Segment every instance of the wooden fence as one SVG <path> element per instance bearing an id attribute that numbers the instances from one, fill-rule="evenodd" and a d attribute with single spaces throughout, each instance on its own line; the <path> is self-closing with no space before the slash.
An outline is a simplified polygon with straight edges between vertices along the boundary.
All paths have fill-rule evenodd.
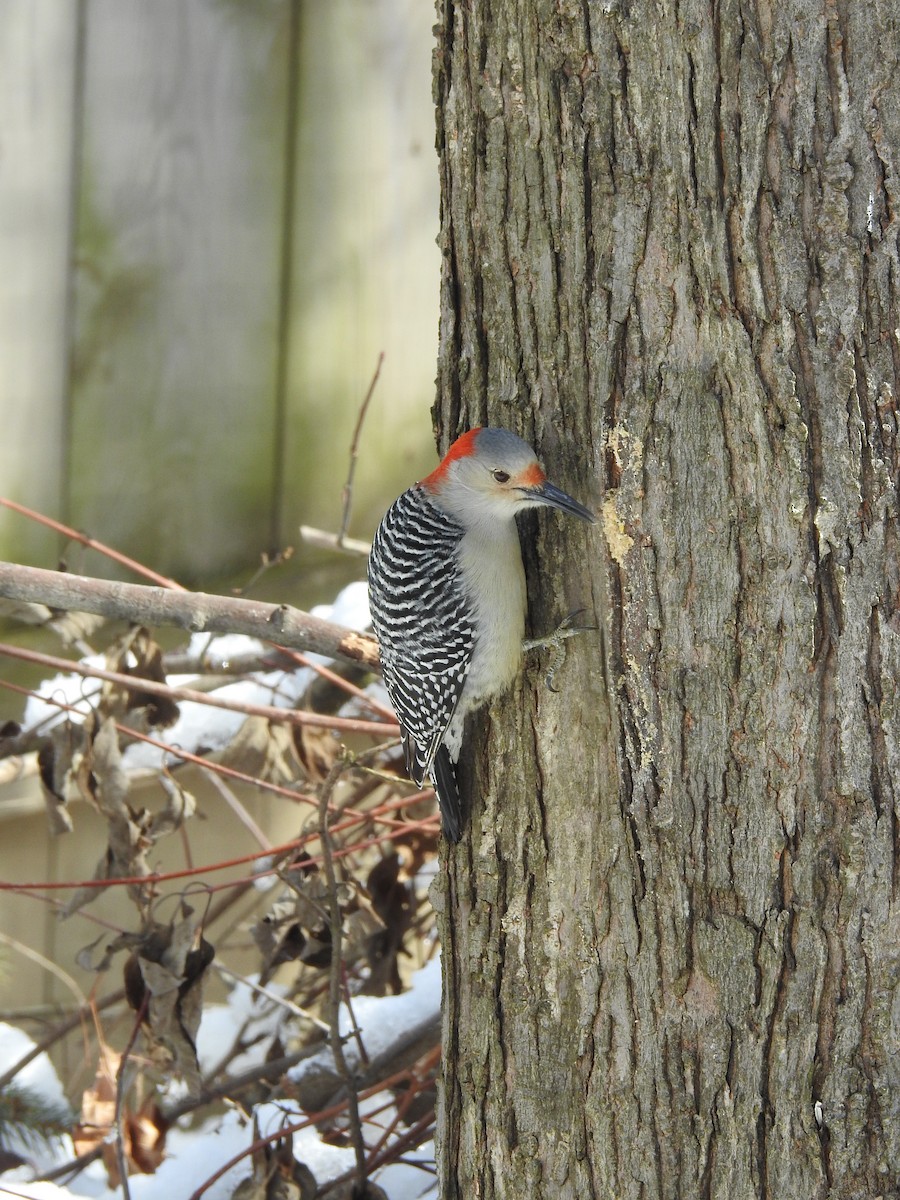
<path id="1" fill-rule="evenodd" d="M 433 6 L 420 0 L 2 0 L 0 27 L 0 493 L 62 519 L 190 582 L 254 562 L 262 549 L 296 540 L 299 523 L 336 524 L 355 414 L 382 350 L 386 356 L 357 470 L 355 530 L 369 535 L 386 498 L 424 470 L 433 455 L 430 425 L 438 315 L 437 182 L 430 80 Z M 57 538 L 0 508 L 0 557 L 51 566 L 59 550 Z"/>

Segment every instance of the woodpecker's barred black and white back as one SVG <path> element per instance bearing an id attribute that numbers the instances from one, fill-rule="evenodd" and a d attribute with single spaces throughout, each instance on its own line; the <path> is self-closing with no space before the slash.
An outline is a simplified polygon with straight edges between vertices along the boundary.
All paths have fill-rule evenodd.
<path id="1" fill-rule="evenodd" d="M 442 740 L 459 702 L 471 661 L 475 632 L 467 607 L 456 552 L 465 532 L 462 526 L 432 503 L 424 489 L 418 485 L 403 493 L 386 512 L 373 540 L 368 569 L 370 611 L 379 644 L 384 680 L 401 727 L 407 770 L 418 785 L 430 776 L 437 792 L 446 836 L 456 842 L 461 837 L 463 817 L 454 764 Z"/>
<path id="2" fill-rule="evenodd" d="M 398 499 L 387 512 L 377 532 L 368 564 L 370 609 L 380 646 L 385 681 L 401 726 L 409 774 L 420 784 L 428 775 L 435 784 L 448 840 L 459 841 L 464 822 L 455 769 L 461 751 L 468 717 L 511 686 L 521 667 L 528 595 L 515 515 L 532 507 L 552 507 L 592 523 L 593 513 L 549 481 L 532 448 L 509 430 L 485 427 L 468 430 L 454 441 L 436 469 Z"/>

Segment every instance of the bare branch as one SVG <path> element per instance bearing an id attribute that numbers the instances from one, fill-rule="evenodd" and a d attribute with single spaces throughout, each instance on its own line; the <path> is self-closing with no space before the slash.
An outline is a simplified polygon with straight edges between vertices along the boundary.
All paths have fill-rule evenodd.
<path id="1" fill-rule="evenodd" d="M 97 678 L 117 685 L 127 690 L 164 697 L 176 701 L 187 701 L 263 718 L 272 721 L 381 736 L 391 728 L 390 724 L 309 712 L 305 710 L 255 704 L 197 690 L 173 686 L 140 676 L 133 676 L 90 666 L 83 662 L 76 662 L 0 642 L 0 655 L 33 663 L 60 672 L 72 672 L 88 678 Z"/>
<path id="2" fill-rule="evenodd" d="M 238 633 L 297 649 L 340 658 L 378 670 L 377 644 L 373 638 L 285 605 L 270 604 L 253 600 L 125 583 L 0 562 L 0 596 L 13 600 L 44 604 L 53 609 L 86 612 L 149 626 L 174 626 L 195 632 Z"/>
<path id="3" fill-rule="evenodd" d="M 157 583 L 161 586 L 181 591 L 185 590 L 180 583 L 168 577 L 158 574 L 135 560 L 117 551 L 105 544 L 51 518 L 5 497 L 0 497 L 0 505 L 56 531 L 58 533 L 88 548 L 96 551 L 134 572 Z"/>
<path id="4" fill-rule="evenodd" d="M 306 525 L 301 525 L 299 530 L 302 541 L 306 544 L 318 548 L 339 551 L 354 556 L 368 556 L 370 549 L 370 543 L 361 540 L 344 537 Z"/>
<path id="5" fill-rule="evenodd" d="M 342 492 L 343 510 L 340 528 L 337 538 L 338 548 L 344 543 L 347 530 L 349 524 L 352 501 L 352 490 L 358 452 L 358 445 L 362 428 L 380 373 L 384 358 L 383 350 L 378 357 L 374 373 L 360 408 L 351 444 L 349 469 L 347 479 Z"/>

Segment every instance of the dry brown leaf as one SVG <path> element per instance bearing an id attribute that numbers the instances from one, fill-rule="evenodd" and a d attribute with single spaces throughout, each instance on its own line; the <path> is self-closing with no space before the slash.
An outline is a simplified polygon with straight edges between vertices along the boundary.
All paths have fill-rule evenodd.
<path id="1" fill-rule="evenodd" d="M 250 931 L 264 955 L 261 983 L 267 982 L 277 965 L 298 960 L 310 966 L 323 968 L 330 965 L 332 956 L 331 909 L 327 881 L 321 872 L 304 870 L 285 872 L 281 876 L 290 887 Z M 344 960 L 349 964 L 368 953 L 371 939 L 382 931 L 383 923 L 362 891 L 353 881 L 338 881 L 336 890 L 342 918 Z"/>
<path id="2" fill-rule="evenodd" d="M 77 781 L 81 794 L 106 818 L 108 827 L 108 845 L 95 870 L 93 879 L 122 878 L 141 878 L 151 873 L 146 855 L 153 843 L 151 834 L 152 816 L 145 809 L 135 810 L 126 802 L 130 786 L 127 774 L 122 766 L 117 730 L 112 718 L 106 717 L 95 731 L 92 717 L 85 722 L 85 743 L 82 752 L 73 756 L 69 774 Z M 60 915 L 66 918 L 98 897 L 104 888 L 82 888 L 75 893 Z M 139 903 L 144 901 L 142 885 L 129 886 L 129 894 Z"/>
<path id="3" fill-rule="evenodd" d="M 104 1050 L 101 1055 L 93 1087 L 85 1090 L 82 1099 L 81 1119 L 71 1134 L 76 1155 L 86 1154 L 100 1145 L 111 1188 L 117 1189 L 121 1182 L 114 1136 L 116 1117 L 117 1077 L 122 1056 Z M 169 1126 L 153 1097 L 148 1097 L 136 1112 L 125 1106 L 121 1118 L 122 1141 L 130 1173 L 154 1174 L 164 1157 L 166 1134 Z"/>
<path id="4" fill-rule="evenodd" d="M 320 782 L 326 778 L 341 750 L 341 745 L 332 730 L 304 725 L 296 725 L 291 731 L 297 754 L 307 777 L 311 780 Z"/>
<path id="5" fill-rule="evenodd" d="M 117 728 L 113 719 L 108 717 L 100 720 L 99 726 L 91 719 L 85 722 L 86 745 L 80 760 L 73 766 L 81 794 L 103 815 L 108 817 L 123 814 L 129 789 L 128 775 L 122 767 Z"/>
<path id="6" fill-rule="evenodd" d="M 145 854 L 151 843 L 143 827 L 126 818 L 109 820 L 110 842 L 97 864 L 91 879 L 97 881 L 122 878 L 142 878 L 150 873 Z M 59 911 L 59 919 L 64 920 L 95 900 L 104 892 L 106 888 L 85 886 L 76 890 L 67 905 Z M 128 893 L 138 904 L 143 905 L 145 901 L 142 884 L 128 885 Z"/>
<path id="7" fill-rule="evenodd" d="M 110 1135 L 115 1126 L 117 1085 L 116 1078 L 121 1060 L 120 1056 L 108 1051 L 102 1051 L 93 1087 L 85 1090 L 82 1099 L 81 1119 L 72 1132 L 73 1147 L 77 1155 L 85 1154 L 100 1146 L 104 1163 L 111 1187 L 118 1188 L 120 1181 L 119 1170 L 115 1148 L 110 1139 Z"/>
<path id="8" fill-rule="evenodd" d="M 0 596 L 0 618 L 19 621 L 25 624 L 34 626 L 41 625 L 47 622 L 51 616 L 52 610 L 41 604 L 13 600 Z"/>
<path id="9" fill-rule="evenodd" d="M 343 958 L 348 962 L 352 963 L 367 953 L 372 938 L 384 930 L 384 923 L 368 903 L 361 903 L 355 911 L 345 914 L 343 925 Z"/>
<path id="10" fill-rule="evenodd" d="M 307 939 L 296 917 L 294 904 L 289 900 L 278 901 L 252 928 L 251 935 L 264 956 L 260 980 L 264 987 L 278 966 L 300 958 L 307 944 Z"/>
<path id="11" fill-rule="evenodd" d="M 373 907 L 383 926 L 370 937 L 367 948 L 371 972 L 364 988 L 365 994 L 384 995 L 389 987 L 393 995 L 404 991 L 397 960 L 402 951 L 405 936 L 411 924 L 415 909 L 414 889 L 406 877 L 403 860 L 398 852 L 390 852 L 373 867 L 365 884 Z"/>
<path id="12" fill-rule="evenodd" d="M 290 728 L 280 722 L 274 722 L 260 716 L 248 716 L 233 739 L 222 753 L 221 760 L 224 764 L 259 779 L 278 784 L 293 783 L 304 774 L 296 753 Z"/>
<path id="13" fill-rule="evenodd" d="M 73 827 L 68 805 L 82 794 L 78 779 L 85 748 L 89 740 L 89 729 L 93 728 L 91 716 L 83 724 L 65 720 L 53 728 L 41 746 L 38 755 L 38 765 L 44 799 L 52 832 L 69 832 Z"/>
<path id="14" fill-rule="evenodd" d="M 136 1113 L 126 1112 L 123 1121 L 123 1131 L 128 1161 L 138 1173 L 153 1175 L 164 1159 L 166 1136 L 169 1126 L 154 1098 L 150 1097 L 144 1102 Z"/>
<path id="15" fill-rule="evenodd" d="M 258 1147 L 251 1156 L 252 1174 L 242 1181 L 232 1194 L 232 1200 L 314 1200 L 318 1192 L 317 1184 L 314 1176 L 307 1166 L 294 1158 L 292 1134 L 288 1133 L 278 1141 Z M 259 1124 L 254 1117 L 254 1142 L 259 1140 Z"/>
<path id="16" fill-rule="evenodd" d="M 89 613 L 65 610 L 54 610 L 52 615 L 47 624 L 59 637 L 66 646 L 81 644 L 83 649 L 87 649 L 84 645 L 91 636 L 106 623 L 107 618 Z"/>
<path id="17" fill-rule="evenodd" d="M 64 789 L 64 781 L 72 755 L 67 753 L 68 746 L 62 745 L 62 752 L 58 754 L 57 743 L 58 730 L 54 730 L 50 737 L 42 743 L 38 753 L 38 768 L 45 808 L 51 833 L 55 835 L 71 832 L 74 827 Z"/>
<path id="18" fill-rule="evenodd" d="M 207 970 L 214 957 L 214 947 L 202 937 L 199 917 L 186 905 L 182 905 L 182 918 L 166 926 L 155 923 L 139 938 L 130 939 L 134 950 L 125 967 L 124 976 L 127 999 L 134 1010 L 142 1012 L 142 1028 L 148 1044 L 148 1056 L 165 1072 L 178 1071 L 192 1096 L 198 1094 L 202 1083 L 196 1049 L 196 1038 L 202 1015 L 203 987 Z"/>
<path id="19" fill-rule="evenodd" d="M 139 680 L 144 679 L 159 683 L 166 683 L 162 651 L 147 629 L 134 626 L 107 651 L 108 669 L 135 679 L 135 685 L 127 687 L 108 681 L 104 684 L 102 706 L 104 713 L 119 718 L 128 714 L 131 724 L 135 723 L 137 712 L 141 712 L 147 727 L 167 727 L 175 723 L 179 715 L 178 705 L 170 698 L 141 690 Z"/>
<path id="20" fill-rule="evenodd" d="M 166 772 L 161 772 L 158 777 L 159 782 L 166 794 L 167 800 L 166 806 L 153 816 L 149 832 L 153 841 L 178 830 L 185 822 L 195 815 L 197 804 L 193 794 L 184 789 Z"/>
<path id="21" fill-rule="evenodd" d="M 106 1140 L 115 1122 L 116 1098 L 117 1089 L 116 1078 L 120 1062 L 120 1056 L 109 1051 L 101 1052 L 93 1086 L 85 1090 L 82 1096 L 81 1118 L 72 1131 L 73 1146 L 77 1155 L 87 1153 Z"/>
<path id="22" fill-rule="evenodd" d="M 267 1185 L 265 1179 L 259 1179 L 254 1174 L 243 1179 L 237 1186 L 232 1194 L 232 1200 L 266 1200 L 266 1191 Z"/>

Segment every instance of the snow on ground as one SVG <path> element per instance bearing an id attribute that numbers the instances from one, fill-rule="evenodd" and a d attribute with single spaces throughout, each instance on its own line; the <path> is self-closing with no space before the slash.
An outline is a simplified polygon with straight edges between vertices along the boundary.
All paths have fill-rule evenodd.
<path id="1" fill-rule="evenodd" d="M 231 1109 L 221 1117 L 188 1131 L 173 1129 L 168 1134 L 166 1158 L 154 1175 L 130 1175 L 128 1183 L 132 1200 L 185 1200 L 231 1158 L 251 1142 L 252 1125 Z M 23 1182 L 24 1174 L 21 1170 L 0 1175 L 0 1196 L 26 1197 L 30 1200 L 121 1200 L 122 1190 L 108 1188 L 106 1172 L 101 1163 L 93 1163 L 66 1187 L 44 1182 Z M 229 1200 L 240 1181 L 250 1173 L 249 1160 L 243 1160 L 207 1190 L 204 1200 Z M 72 1158 L 71 1143 L 56 1159 L 59 1165 Z"/>
<path id="2" fill-rule="evenodd" d="M 221 1063 L 225 1055 L 229 1054 L 229 1073 L 237 1075 L 258 1065 L 263 1061 L 270 1040 L 291 1017 L 288 1008 L 264 998 L 252 985 L 258 981 L 258 976 L 250 976 L 247 981 L 234 977 L 227 1003 L 206 1005 L 196 1041 L 197 1054 L 202 1073 L 210 1073 Z M 271 980 L 266 987 L 268 994 L 279 997 L 286 993 L 286 988 Z M 233 1044 L 239 1036 L 248 1049 L 232 1058 Z"/>
<path id="3" fill-rule="evenodd" d="M 185 1200 L 223 1165 L 253 1141 L 253 1124 L 234 1109 L 191 1128 L 174 1128 L 168 1134 L 165 1159 L 155 1174 L 129 1176 L 131 1200 Z M 439 959 L 435 958 L 414 975 L 409 992 L 384 998 L 359 996 L 353 1002 L 354 1015 L 370 1058 L 384 1052 L 405 1031 L 431 1020 L 440 1009 L 441 988 Z M 257 996 L 244 984 L 236 985 L 226 1004 L 211 1006 L 204 1014 L 197 1046 L 201 1059 L 207 1066 L 219 1057 L 246 1021 L 253 1021 L 256 1031 L 273 1030 L 281 1015 L 276 1004 Z M 0 1197 L 22 1197 L 32 1200 L 120 1200 L 121 1191 L 108 1189 L 104 1167 L 95 1162 L 66 1186 L 26 1182 L 35 1172 L 24 1168 L 0 1175 Z M 407 1156 L 411 1162 L 390 1165 L 374 1176 L 391 1200 L 420 1200 L 437 1196 L 433 1175 L 415 1165 L 417 1161 L 427 1165 L 435 1150 L 431 1142 Z M 350 1170 L 354 1164 L 353 1150 L 326 1145 L 312 1127 L 293 1135 L 294 1156 L 309 1167 L 320 1185 Z M 44 1053 L 20 1073 L 17 1081 L 57 1103 L 63 1099 L 63 1090 L 49 1059 Z M 255 1109 L 261 1134 L 273 1133 L 285 1125 L 305 1118 L 294 1102 L 286 1101 L 261 1105 Z M 20 1030 L 0 1024 L 0 1069 L 11 1066 L 35 1044 Z M 243 1159 L 204 1193 L 205 1200 L 230 1200 L 239 1181 L 250 1173 L 249 1159 Z M 38 1173 L 72 1160 L 72 1143 L 67 1139 L 53 1148 L 32 1158 Z M 263 1058 L 268 1042 L 265 1038 L 239 1063 L 241 1069 Z M 302 1062 L 293 1074 L 310 1069 L 316 1058 Z M 350 1030 L 349 1015 L 342 1009 L 341 1029 Z M 386 1111 L 379 1119 L 386 1124 L 391 1114 Z M 385 1093 L 377 1099 L 382 1103 L 389 1098 Z"/>
<path id="4" fill-rule="evenodd" d="M 178 721 L 165 731 L 164 741 L 194 754 L 201 747 L 215 750 L 224 748 L 232 741 L 246 718 L 244 714 L 207 705 L 181 701 Z M 86 713 L 89 707 L 87 701 L 101 689 L 101 682 L 72 673 L 58 675 L 43 682 L 27 703 L 23 723 L 26 730 L 40 724 L 47 730 L 65 717 L 58 702 L 73 706 L 77 712 Z M 312 674 L 310 668 L 291 672 L 281 670 L 257 673 L 252 679 L 240 680 L 217 689 L 214 695 L 234 702 L 290 708 L 306 690 Z M 312 615 L 360 631 L 370 626 L 367 585 L 359 580 L 343 588 L 332 605 L 320 605 L 312 608 Z M 187 653 L 219 662 L 245 654 L 264 654 L 267 648 L 261 642 L 242 635 L 212 636 L 206 632 L 191 635 Z M 144 742 L 137 742 L 126 748 L 122 762 L 126 769 L 160 769 L 167 757 L 165 751 Z M 197 675 L 170 675 L 167 682 L 174 687 L 193 687 L 197 681 Z M 92 655 L 81 660 L 88 666 L 105 669 L 107 664 L 103 655 Z M 310 654 L 305 657 L 322 665 L 332 661 L 322 656 Z"/>
<path id="5" fill-rule="evenodd" d="M 40 1097 L 46 1102 L 66 1109 L 68 1105 L 61 1083 L 47 1054 L 42 1053 L 25 1066 L 16 1076 L 15 1085 Z M 0 1023 L 0 1072 L 4 1073 L 33 1049 L 35 1042 L 23 1031 L 13 1026 Z M 17 1137 L 6 1138 L 5 1147 L 32 1162 L 39 1170 L 51 1167 L 55 1160 L 55 1152 L 25 1146 Z M 64 1149 L 71 1157 L 72 1149 L 70 1140 Z M 3 1195 L 4 1176 L 0 1176 L 0 1196 Z"/>
<path id="6" fill-rule="evenodd" d="M 176 1127 L 168 1132 L 165 1159 L 154 1175 L 129 1176 L 131 1200 L 184 1200 L 253 1140 L 253 1123 L 233 1109 L 190 1128 Z M 205 1070 L 215 1066 L 244 1027 L 260 1035 L 257 1043 L 229 1065 L 232 1071 L 244 1070 L 262 1060 L 271 1036 L 290 1015 L 240 981 L 233 988 L 226 1003 L 205 1010 L 198 1037 L 198 1055 Z M 376 1058 L 404 1033 L 433 1019 L 441 1007 L 440 959 L 435 958 L 414 976 L 410 990 L 402 995 L 380 998 L 360 996 L 353 1000 L 354 1016 L 370 1058 Z M 103 1165 L 95 1162 L 65 1186 L 27 1180 L 71 1160 L 74 1154 L 69 1138 L 37 1154 L 15 1146 L 33 1165 L 0 1175 L 0 1198 L 19 1197 L 29 1200 L 120 1200 L 121 1190 L 110 1191 Z M 180 703 L 180 720 L 166 732 L 166 741 L 187 750 L 224 746 L 233 738 L 244 719 L 242 714 L 191 703 Z M 294 704 L 309 683 L 309 670 L 293 672 L 273 671 L 223 687 L 216 694 L 245 702 L 286 706 Z M 82 713 L 95 684 L 74 673 L 47 680 L 29 702 L 24 721 L 26 728 L 42 722 L 46 728 L 62 719 L 61 711 L 50 699 L 76 705 Z M 325 1144 L 311 1127 L 293 1136 L 294 1157 L 308 1165 L 321 1185 L 354 1167 L 353 1151 Z M 375 1176 L 391 1200 L 434 1200 L 438 1194 L 432 1173 L 402 1162 L 385 1168 Z M 333 604 L 315 607 L 314 615 L 361 631 L 370 625 L 366 584 L 359 582 L 345 587 Z M 246 637 L 194 634 L 188 652 L 217 659 L 265 650 L 262 644 Z M 64 1102 L 63 1089 L 48 1056 L 43 1053 L 17 1075 L 18 1083 L 57 1103 Z M 295 1104 L 287 1101 L 260 1105 L 255 1111 L 263 1135 L 305 1117 Z M 21 1059 L 35 1045 L 23 1031 L 0 1023 L 0 1072 Z M 242 1160 L 204 1193 L 205 1200 L 230 1200 L 238 1183 L 251 1172 L 249 1159 Z M 125 753 L 127 768 L 159 768 L 165 753 L 145 744 L 134 744 Z M 322 1062 L 332 1066 L 329 1050 L 295 1067 L 294 1078 Z M 406 1157 L 427 1166 L 435 1151 L 431 1142 Z M 197 676 L 169 676 L 172 685 L 191 687 Z M 348 1013 L 342 1009 L 341 1028 L 347 1032 L 352 1028 Z M 93 666 L 106 667 L 102 655 L 84 659 Z M 348 1061 L 354 1062 L 355 1040 L 347 1042 Z M 377 1098 L 378 1105 L 389 1099 L 385 1093 Z M 379 1120 L 390 1121 L 389 1111 Z"/>
<path id="7" fill-rule="evenodd" d="M 401 995 L 381 997 L 357 996 L 352 1000 L 353 1014 L 359 1027 L 363 1032 L 362 1040 L 369 1058 L 376 1059 L 390 1047 L 403 1033 L 423 1023 L 440 1010 L 441 992 L 440 958 L 435 957 L 413 976 L 410 989 Z M 332 1064 L 330 1051 L 323 1050 L 320 1054 L 305 1060 L 289 1072 L 291 1078 L 298 1079 L 307 1071 L 317 1073 L 323 1063 Z M 355 1040 L 351 1037 L 344 1046 L 348 1066 L 352 1071 L 358 1064 L 358 1053 Z M 353 1026 L 346 1008 L 342 1006 L 340 1016 L 340 1027 L 344 1035 L 352 1034 Z"/>

